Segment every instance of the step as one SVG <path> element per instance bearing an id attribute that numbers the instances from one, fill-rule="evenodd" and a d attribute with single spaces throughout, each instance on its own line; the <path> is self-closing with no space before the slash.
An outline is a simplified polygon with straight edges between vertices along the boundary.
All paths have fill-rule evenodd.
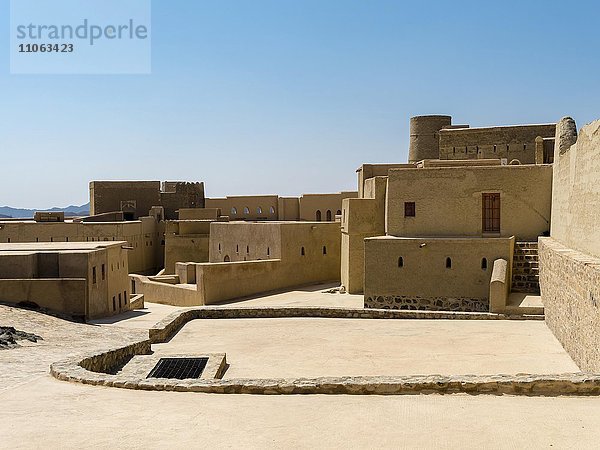
<path id="1" fill-rule="evenodd" d="M 544 307 L 541 301 L 539 294 L 533 293 L 521 293 L 512 291 L 507 301 L 505 313 L 508 314 L 544 315 Z"/>

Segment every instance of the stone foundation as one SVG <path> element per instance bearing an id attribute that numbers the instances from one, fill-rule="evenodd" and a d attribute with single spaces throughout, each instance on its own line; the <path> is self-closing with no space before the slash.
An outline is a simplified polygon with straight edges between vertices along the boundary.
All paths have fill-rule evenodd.
<path id="1" fill-rule="evenodd" d="M 540 238 L 539 243 L 541 294 L 545 309 L 546 323 L 581 370 L 595 372 L 600 371 L 600 259 L 589 256 L 564 246 L 552 238 Z"/>
<path id="2" fill-rule="evenodd" d="M 471 312 L 489 312 L 489 299 L 467 298 L 455 298 L 441 297 L 427 298 L 404 296 L 373 296 L 371 297 L 365 297 L 364 304 L 364 308 L 377 309 L 418 310 L 425 311 L 448 311 Z"/>

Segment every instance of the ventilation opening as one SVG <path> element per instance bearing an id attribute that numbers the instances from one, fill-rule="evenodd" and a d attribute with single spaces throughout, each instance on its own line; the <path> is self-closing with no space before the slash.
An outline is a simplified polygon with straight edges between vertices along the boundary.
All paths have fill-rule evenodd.
<path id="1" fill-rule="evenodd" d="M 399 257 L 398 260 L 398 267 L 400 268 L 404 267 L 404 264 L 403 257 Z"/>
<path id="2" fill-rule="evenodd" d="M 450 269 L 451 267 L 452 269 L 452 261 L 450 257 L 447 257 L 446 260 L 446 268 Z"/>
<path id="3" fill-rule="evenodd" d="M 161 358 L 159 361 L 146 378 L 152 378 L 185 379 L 196 379 L 201 376 L 208 362 L 208 358 Z"/>

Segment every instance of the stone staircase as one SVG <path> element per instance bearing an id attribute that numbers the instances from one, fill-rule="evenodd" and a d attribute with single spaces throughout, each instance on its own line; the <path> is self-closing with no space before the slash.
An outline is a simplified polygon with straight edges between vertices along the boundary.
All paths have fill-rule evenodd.
<path id="1" fill-rule="evenodd" d="M 538 246 L 537 242 L 515 242 L 513 261 L 512 278 L 512 292 L 537 294 L 538 296 L 540 292 L 539 279 L 539 269 Z"/>

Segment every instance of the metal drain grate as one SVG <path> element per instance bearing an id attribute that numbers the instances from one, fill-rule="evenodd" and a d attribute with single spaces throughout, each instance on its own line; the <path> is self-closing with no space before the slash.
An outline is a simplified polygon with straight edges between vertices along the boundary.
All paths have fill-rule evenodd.
<path id="1" fill-rule="evenodd" d="M 159 361 L 146 378 L 159 378 L 182 379 L 199 378 L 206 366 L 209 359 L 205 357 L 203 358 L 161 358 Z"/>

